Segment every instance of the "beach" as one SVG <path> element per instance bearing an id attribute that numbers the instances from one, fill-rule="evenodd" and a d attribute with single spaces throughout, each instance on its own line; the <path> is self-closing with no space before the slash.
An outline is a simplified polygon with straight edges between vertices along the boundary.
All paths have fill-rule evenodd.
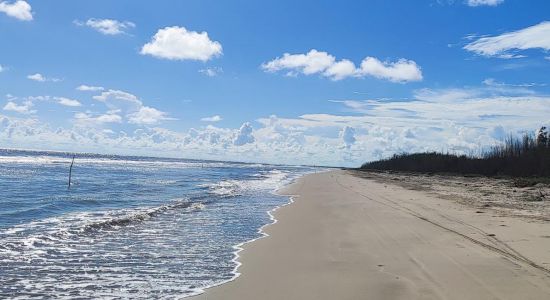
<path id="1" fill-rule="evenodd" d="M 498 198 L 500 193 L 504 199 L 501 204 L 494 200 L 489 204 L 481 202 L 475 193 L 482 180 L 474 178 L 465 184 L 461 181 L 455 185 L 442 184 L 448 190 L 411 183 L 419 180 L 413 176 L 385 175 L 338 170 L 303 176 L 279 193 L 292 196 L 293 202 L 272 212 L 276 222 L 263 228 L 266 237 L 245 244 L 237 259 L 242 265 L 238 268 L 239 276 L 232 281 L 208 289 L 202 294 L 188 299 L 225 299 L 445 299 L 550 299 L 550 225 L 545 210 L 521 213 L 522 209 L 507 202 L 505 191 L 492 191 L 487 197 Z M 428 183 L 439 178 L 424 178 Z"/>

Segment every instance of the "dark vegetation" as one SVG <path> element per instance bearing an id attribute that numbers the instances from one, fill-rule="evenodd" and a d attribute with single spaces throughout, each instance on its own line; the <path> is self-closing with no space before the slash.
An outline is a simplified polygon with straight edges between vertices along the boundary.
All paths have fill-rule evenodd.
<path id="1" fill-rule="evenodd" d="M 541 127 L 534 136 L 527 134 L 520 138 L 509 137 L 500 145 L 491 147 L 478 156 L 446 154 L 434 152 L 409 154 L 397 154 L 387 159 L 366 163 L 360 167 L 364 170 L 381 170 L 432 173 L 452 173 L 464 175 L 505 176 L 523 178 L 516 183 L 525 186 L 533 185 L 539 182 L 548 182 L 550 177 L 550 136 L 547 132 L 545 127 Z"/>

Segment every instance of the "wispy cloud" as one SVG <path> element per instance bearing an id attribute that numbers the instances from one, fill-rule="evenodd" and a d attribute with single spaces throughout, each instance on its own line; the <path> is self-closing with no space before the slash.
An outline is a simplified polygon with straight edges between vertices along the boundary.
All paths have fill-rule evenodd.
<path id="1" fill-rule="evenodd" d="M 53 82 L 59 82 L 63 80 L 59 78 L 49 78 L 39 73 L 35 73 L 27 76 L 27 79 L 39 82 L 44 82 L 48 81 Z"/>
<path id="2" fill-rule="evenodd" d="M 498 6 L 498 5 L 503 3 L 505 1 L 503 0 L 467 0 L 467 5 L 470 6 L 474 7 L 481 6 Z"/>
<path id="3" fill-rule="evenodd" d="M 76 124 L 89 126 L 93 126 L 102 125 L 110 123 L 122 123 L 122 117 L 115 112 L 107 112 L 107 113 L 94 116 L 90 113 L 77 112 L 74 116 L 74 120 Z"/>
<path id="4" fill-rule="evenodd" d="M 200 69 L 199 72 L 200 73 L 209 77 L 213 77 L 217 76 L 222 73 L 223 73 L 223 69 L 220 67 L 207 67 L 209 68 Z"/>
<path id="5" fill-rule="evenodd" d="M 532 49 L 541 49 L 546 51 L 550 50 L 550 22 L 546 21 L 530 27 L 515 31 L 506 33 L 496 36 L 492 36 L 479 38 L 465 46 L 464 49 L 480 55 L 491 57 L 512 58 L 524 57 L 523 55 L 519 55 L 513 51 L 518 51 Z"/>
<path id="6" fill-rule="evenodd" d="M 134 23 L 127 21 L 120 21 L 112 19 L 98 19 L 92 18 L 85 21 L 81 21 L 75 20 L 73 23 L 78 26 L 86 26 L 91 28 L 105 35 L 115 35 L 126 34 L 128 30 L 129 30 L 135 27 Z"/>
<path id="7" fill-rule="evenodd" d="M 76 89 L 80 91 L 89 91 L 93 92 L 98 91 L 103 91 L 104 89 L 103 87 L 99 86 L 79 85 Z"/>
<path id="8" fill-rule="evenodd" d="M 206 122 L 218 122 L 222 120 L 222 117 L 218 115 L 213 115 L 215 116 L 201 118 L 201 121 Z"/>

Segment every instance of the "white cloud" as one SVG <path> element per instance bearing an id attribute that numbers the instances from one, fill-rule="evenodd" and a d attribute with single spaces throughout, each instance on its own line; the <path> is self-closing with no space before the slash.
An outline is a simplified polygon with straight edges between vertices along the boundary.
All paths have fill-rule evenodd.
<path id="1" fill-rule="evenodd" d="M 362 61 L 359 73 L 363 75 L 370 75 L 377 78 L 389 80 L 393 82 L 398 82 L 421 81 L 423 78 L 421 70 L 413 60 L 400 59 L 396 62 L 382 62 L 375 58 L 371 57 L 367 57 Z"/>
<path id="2" fill-rule="evenodd" d="M 82 105 L 78 100 L 71 99 L 64 97 L 39 96 L 30 96 L 25 98 L 24 105 L 16 105 L 14 101 L 18 99 L 17 97 L 8 94 L 6 96 L 11 103 L 7 104 L 8 110 L 17 111 L 23 113 L 35 113 L 36 111 L 30 109 L 34 104 L 36 102 L 54 102 L 61 105 L 71 107 L 78 107 Z"/>
<path id="3" fill-rule="evenodd" d="M 110 19 L 98 19 L 92 18 L 84 22 L 76 20 L 73 23 L 79 26 L 87 26 L 103 34 L 108 35 L 117 35 L 127 33 L 127 29 L 128 30 L 135 27 L 134 23 L 126 21 L 121 21 Z"/>
<path id="4" fill-rule="evenodd" d="M 237 146 L 241 146 L 247 144 L 254 143 L 255 139 L 253 135 L 253 129 L 250 123 L 247 122 L 243 124 L 237 132 L 233 141 L 233 144 Z"/>
<path id="5" fill-rule="evenodd" d="M 43 75 L 39 73 L 34 73 L 36 74 L 28 75 L 27 77 L 28 79 L 41 82 L 45 82 L 46 80 L 46 79 Z"/>
<path id="6" fill-rule="evenodd" d="M 289 70 L 292 72 L 300 72 L 306 75 L 309 75 L 317 73 L 322 73 L 335 63 L 335 57 L 325 52 L 321 52 L 314 49 L 305 54 L 291 54 L 287 53 L 283 54 L 283 57 L 279 57 L 262 65 L 263 69 L 269 72 L 276 72 L 282 70 Z"/>
<path id="7" fill-rule="evenodd" d="M 337 61 L 335 57 L 325 52 L 321 52 L 314 49 L 305 54 L 293 54 L 285 53 L 284 55 L 266 63 L 262 64 L 261 68 L 268 72 L 275 72 L 283 70 L 288 71 L 287 75 L 294 76 L 299 73 L 306 75 L 319 74 L 334 80 L 341 80 L 350 77 L 360 77 L 371 76 L 396 82 L 401 82 L 420 81 L 423 79 L 420 67 L 413 60 L 400 59 L 396 62 L 384 62 L 372 57 L 366 57 L 362 62 L 359 69 L 350 60 L 344 59 Z"/>
<path id="8" fill-rule="evenodd" d="M 128 122 L 132 124 L 145 125 L 155 124 L 165 120 L 174 120 L 171 118 L 167 117 L 167 113 L 161 111 L 154 108 L 143 105 L 143 101 L 133 94 L 124 91 L 108 89 L 110 90 L 105 91 L 98 95 L 91 97 L 94 99 L 103 102 L 112 110 L 125 111 Z"/>
<path id="9" fill-rule="evenodd" d="M 201 69 L 200 68 L 199 73 L 203 74 L 209 77 L 213 77 L 217 76 L 222 73 L 223 73 L 223 69 L 219 67 L 207 67 L 209 68 Z"/>
<path id="10" fill-rule="evenodd" d="M 357 100 L 347 99 L 331 102 L 341 110 L 339 114 L 306 114 L 293 118 L 270 116 L 256 120 L 258 124 L 245 123 L 239 128 L 219 128 L 211 124 L 183 132 L 177 132 L 153 125 L 156 119 L 168 116 L 144 109 L 140 115 L 131 115 L 149 124 L 145 126 L 120 126 L 116 124 L 127 122 L 130 115 L 139 111 L 144 105 L 139 106 L 133 101 L 115 99 L 112 95 L 105 97 L 105 102 L 122 105 L 104 112 L 81 112 L 74 116 L 72 127 L 64 128 L 51 128 L 34 116 L 19 115 L 22 119 L 0 115 L 0 146 L 28 148 L 38 145 L 50 149 L 149 155 L 162 154 L 167 156 L 279 163 L 356 166 L 366 161 L 390 156 L 395 153 L 408 152 L 439 151 L 461 153 L 476 153 L 483 147 L 493 145 L 509 133 L 520 134 L 526 130 L 531 132 L 543 125 L 550 125 L 550 97 L 534 90 L 538 85 L 505 83 L 494 80 L 487 80 L 478 87 L 416 90 L 408 99 Z M 46 95 L 24 99 L 31 101 L 48 101 Z M 117 94 L 123 98 L 134 99 L 125 92 Z M 6 101 L 21 103 L 15 98 L 6 96 Z"/>
<path id="11" fill-rule="evenodd" d="M 91 97 L 95 100 L 103 102 L 112 111 L 123 112 L 128 120 L 128 123 L 140 125 L 149 125 L 156 124 L 162 121 L 169 120 L 175 120 L 174 118 L 170 118 L 167 113 L 152 107 L 146 106 L 143 103 L 137 96 L 124 91 L 111 89 L 104 91 L 99 95 Z"/>
<path id="12" fill-rule="evenodd" d="M 30 5 L 27 1 L 17 0 L 19 1 L 12 2 L 4 1 L 0 2 L 0 11 L 11 17 L 24 21 L 29 21 L 33 20 L 32 9 Z"/>
<path id="13" fill-rule="evenodd" d="M 188 31 L 186 28 L 174 26 L 161 29 L 154 35 L 151 41 L 143 46 L 140 53 L 143 55 L 150 55 L 159 58 L 173 60 L 192 60 L 207 61 L 222 54 L 222 46 L 219 42 L 210 40 L 207 32 Z"/>
<path id="14" fill-rule="evenodd" d="M 122 123 L 122 117 L 115 112 L 107 112 L 106 114 L 102 114 L 97 116 L 93 116 L 88 113 L 77 112 L 74 116 L 75 123 L 81 125 L 89 125 L 93 126 L 106 124 L 109 123 Z"/>
<path id="15" fill-rule="evenodd" d="M 4 70 L 8 70 L 6 68 L 1 65 L 0 66 L 0 73 L 6 71 Z"/>
<path id="16" fill-rule="evenodd" d="M 340 133 L 339 136 L 342 140 L 343 143 L 346 148 L 350 148 L 356 141 L 355 134 L 355 130 L 354 128 L 349 126 L 345 126 Z"/>
<path id="17" fill-rule="evenodd" d="M 133 124 L 138 124 L 142 125 L 147 124 L 147 125 L 156 124 L 164 120 L 173 120 L 173 118 L 169 118 L 166 113 L 151 107 L 143 106 L 137 112 L 128 114 L 129 122 Z"/>
<path id="18" fill-rule="evenodd" d="M 494 57 L 508 58 L 519 57 L 514 54 L 509 51 L 515 51 L 531 49 L 542 49 L 546 51 L 550 50 L 550 21 L 546 21 L 536 25 L 516 31 L 506 33 L 496 36 L 480 38 L 466 45 L 464 49 L 480 55 Z"/>
<path id="19" fill-rule="evenodd" d="M 83 105 L 77 100 L 67 98 L 63 97 L 54 97 L 55 100 L 60 104 L 64 106 L 74 107 L 78 107 Z"/>
<path id="20" fill-rule="evenodd" d="M 213 115 L 215 116 L 201 118 L 201 121 L 208 122 L 218 122 L 222 120 L 222 117 L 218 115 Z"/>
<path id="21" fill-rule="evenodd" d="M 48 78 L 43 75 L 39 73 L 34 73 L 36 74 L 29 75 L 28 74 L 27 79 L 40 82 L 47 82 L 45 81 L 57 82 L 62 81 L 61 79 L 57 78 Z"/>
<path id="22" fill-rule="evenodd" d="M 97 86 L 79 85 L 76 89 L 80 91 L 103 91 L 104 89 L 103 87 Z"/>
<path id="23" fill-rule="evenodd" d="M 547 84 L 543 83 L 536 83 L 530 82 L 532 83 L 526 83 L 512 84 L 508 83 L 500 82 L 493 78 L 488 78 L 484 80 L 483 79 L 482 83 L 488 86 L 497 87 L 513 87 L 517 88 L 522 87 L 526 88 L 533 87 L 538 87 L 547 86 Z M 520 91 L 523 93 L 528 93 L 531 91 L 526 89 L 521 90 L 519 89 L 515 89 L 515 91 Z"/>
<path id="24" fill-rule="evenodd" d="M 36 113 L 36 110 L 31 110 L 32 106 L 33 108 L 33 103 L 30 101 L 24 101 L 23 104 L 19 105 L 13 101 L 9 101 L 3 108 L 3 110 L 8 111 L 12 111 L 17 112 L 23 114 L 32 114 Z"/>
<path id="25" fill-rule="evenodd" d="M 354 76 L 356 73 L 356 68 L 352 61 L 346 60 L 342 60 L 338 62 L 336 62 L 324 71 L 323 75 L 328 77 L 334 80 L 341 80 L 347 77 Z"/>
<path id="26" fill-rule="evenodd" d="M 99 95 L 93 96 L 92 98 L 99 101 L 105 102 L 112 99 L 121 100 L 137 103 L 137 104 L 141 105 L 142 103 L 138 98 L 138 97 L 130 93 L 124 91 L 118 90 L 109 89 L 108 91 L 104 91 Z"/>
<path id="27" fill-rule="evenodd" d="M 475 7 L 480 6 L 496 6 L 504 2 L 504 0 L 467 0 L 468 7 L 469 6 Z"/>

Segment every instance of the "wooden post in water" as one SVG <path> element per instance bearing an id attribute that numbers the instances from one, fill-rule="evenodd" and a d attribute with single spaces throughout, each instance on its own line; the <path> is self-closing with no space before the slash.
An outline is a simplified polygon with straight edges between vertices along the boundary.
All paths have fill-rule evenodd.
<path id="1" fill-rule="evenodd" d="M 75 155 L 73 154 L 72 162 L 71 163 L 69 173 L 68 187 L 68 191 L 70 189 L 71 185 L 72 169 L 74 163 Z"/>

